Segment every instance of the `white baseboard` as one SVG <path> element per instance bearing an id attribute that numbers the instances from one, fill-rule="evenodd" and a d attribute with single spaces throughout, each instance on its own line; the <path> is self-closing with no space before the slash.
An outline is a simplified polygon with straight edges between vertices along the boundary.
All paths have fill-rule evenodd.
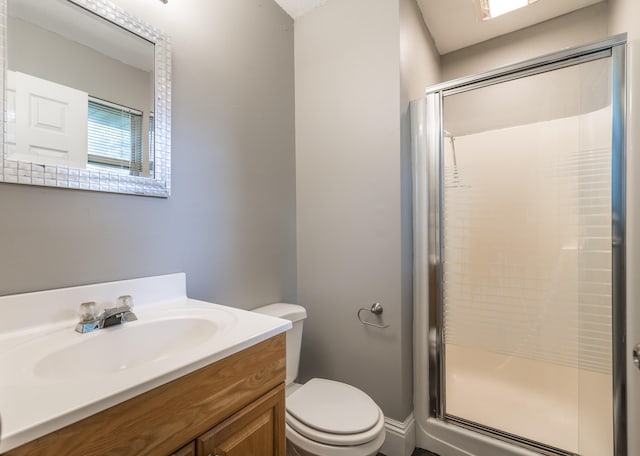
<path id="1" fill-rule="evenodd" d="M 380 452 L 387 456 L 411 456 L 415 448 L 415 420 L 412 413 L 402 422 L 400 422 L 389 418 L 385 418 L 385 422 L 386 438 L 383 446 Z"/>

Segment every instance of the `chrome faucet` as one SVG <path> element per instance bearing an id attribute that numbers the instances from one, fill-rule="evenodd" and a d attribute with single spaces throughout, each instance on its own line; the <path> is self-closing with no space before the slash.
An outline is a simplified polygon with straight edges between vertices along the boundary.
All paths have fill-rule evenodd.
<path id="1" fill-rule="evenodd" d="M 106 328 L 110 326 L 118 325 L 137 320 L 137 316 L 132 311 L 134 303 L 132 296 L 128 295 L 124 295 L 117 298 L 115 307 L 106 309 L 98 316 L 96 303 L 94 301 L 82 303 L 79 308 L 78 313 L 80 320 L 75 329 L 78 333 L 87 333 L 99 329 Z"/>

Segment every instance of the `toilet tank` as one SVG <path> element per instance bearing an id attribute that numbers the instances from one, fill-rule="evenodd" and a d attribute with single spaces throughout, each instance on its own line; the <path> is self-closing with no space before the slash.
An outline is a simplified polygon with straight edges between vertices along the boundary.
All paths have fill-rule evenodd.
<path id="1" fill-rule="evenodd" d="M 276 303 L 253 309 L 253 311 L 259 313 L 292 321 L 292 328 L 286 332 L 286 385 L 293 383 L 298 375 L 302 336 L 303 320 L 307 317 L 306 308 L 295 304 L 281 303 Z"/>

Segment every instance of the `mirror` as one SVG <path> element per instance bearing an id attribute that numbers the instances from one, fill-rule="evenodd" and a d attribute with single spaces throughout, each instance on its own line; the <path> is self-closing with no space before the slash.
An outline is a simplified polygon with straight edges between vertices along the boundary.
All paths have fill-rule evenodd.
<path id="1" fill-rule="evenodd" d="M 170 193 L 170 51 L 167 36 L 104 0 L 0 0 L 0 6 L 6 18 L 6 33 L 2 38 L 6 53 L 4 87 L 4 160 L 0 162 L 0 181 L 4 182 L 167 197 Z"/>

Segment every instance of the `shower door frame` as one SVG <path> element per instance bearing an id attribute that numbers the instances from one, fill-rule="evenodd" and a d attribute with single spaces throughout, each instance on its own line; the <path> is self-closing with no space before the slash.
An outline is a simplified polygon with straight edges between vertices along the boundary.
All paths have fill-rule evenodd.
<path id="1" fill-rule="evenodd" d="M 426 380 L 428 384 L 426 391 L 416 388 L 415 413 L 432 450 L 449 452 L 454 446 L 447 443 L 449 438 L 468 440 L 471 444 L 457 454 L 490 451 L 496 455 L 532 455 L 536 454 L 571 455 L 564 451 L 464 420 L 446 415 L 444 370 L 442 249 L 443 167 L 444 140 L 443 99 L 447 96 L 604 58 L 611 58 L 612 74 L 612 212 L 611 216 L 612 238 L 612 312 L 613 436 L 614 456 L 627 456 L 626 337 L 626 282 L 625 278 L 626 216 L 626 34 L 620 34 L 601 41 L 536 58 L 488 72 L 439 84 L 426 89 L 426 99 L 412 106 L 412 122 L 423 126 L 420 132 L 413 132 L 413 169 L 426 169 L 426 175 L 420 178 L 418 172 L 414 171 L 414 238 L 415 263 L 414 277 L 415 321 L 414 326 L 416 346 L 427 347 L 427 359 L 415 359 L 415 375 L 416 385 Z"/>

